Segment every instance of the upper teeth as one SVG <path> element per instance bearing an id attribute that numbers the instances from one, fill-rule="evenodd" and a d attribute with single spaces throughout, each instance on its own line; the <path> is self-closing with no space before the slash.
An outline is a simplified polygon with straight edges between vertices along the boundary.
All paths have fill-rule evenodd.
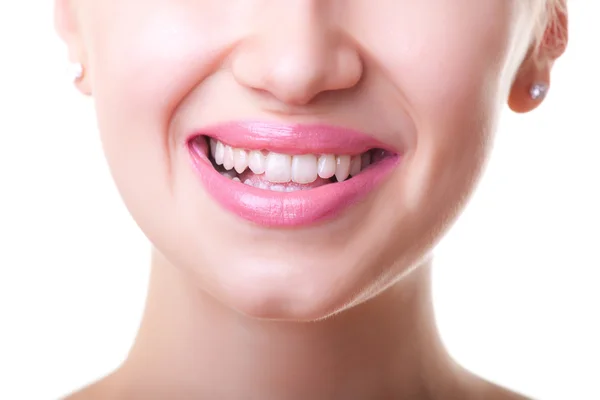
<path id="1" fill-rule="evenodd" d="M 286 183 L 291 181 L 301 184 L 313 183 L 318 177 L 328 179 L 334 176 L 341 182 L 358 174 L 371 163 L 370 153 L 365 153 L 361 155 L 339 155 L 327 154 L 317 155 L 313 154 L 295 155 L 290 155 L 272 152 L 252 151 L 231 147 L 211 138 L 210 143 L 211 153 L 217 165 L 221 165 L 228 171 L 235 170 L 239 175 L 249 168 L 256 175 L 265 174 L 266 180 L 275 183 Z"/>

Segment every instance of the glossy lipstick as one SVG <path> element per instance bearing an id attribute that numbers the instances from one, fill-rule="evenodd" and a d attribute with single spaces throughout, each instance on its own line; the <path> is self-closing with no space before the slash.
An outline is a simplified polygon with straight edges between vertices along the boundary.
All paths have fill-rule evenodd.
<path id="1" fill-rule="evenodd" d="M 225 209 L 246 220 L 259 225 L 270 227 L 293 227 L 310 225 L 335 217 L 345 210 L 363 199 L 371 192 L 390 174 L 401 159 L 398 149 L 393 149 L 369 135 L 348 129 L 323 125 L 290 125 L 261 122 L 241 122 L 219 125 L 197 131 L 188 137 L 186 143 L 194 169 L 198 172 L 206 191 Z M 249 150 L 263 150 L 292 155 L 307 154 L 357 155 L 375 149 L 385 150 L 389 155 L 368 167 L 359 174 L 345 181 L 332 183 L 312 189 L 289 192 L 279 192 L 256 188 L 230 179 L 222 175 L 214 168 L 208 155 L 208 145 L 206 140 L 198 140 L 199 136 L 213 138 L 233 147 Z"/>

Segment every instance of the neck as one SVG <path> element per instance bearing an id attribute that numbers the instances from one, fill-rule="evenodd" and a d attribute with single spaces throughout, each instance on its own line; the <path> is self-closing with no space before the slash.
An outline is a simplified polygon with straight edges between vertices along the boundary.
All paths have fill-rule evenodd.
<path id="1" fill-rule="evenodd" d="M 434 391 L 449 392 L 454 386 L 454 366 L 441 344 L 435 325 L 431 300 L 430 267 L 428 262 L 375 298 L 323 321 L 306 323 L 262 321 L 240 315 L 197 288 L 180 272 L 155 252 L 153 261 L 147 305 L 136 341 L 122 369 L 129 382 L 142 382 L 139 387 L 127 386 L 124 390 L 131 392 L 150 391 L 143 398 L 160 398 L 160 393 L 168 394 L 170 398 L 246 398 L 252 392 L 252 398 L 269 399 L 342 398 L 346 399 L 385 398 L 435 398 Z"/>

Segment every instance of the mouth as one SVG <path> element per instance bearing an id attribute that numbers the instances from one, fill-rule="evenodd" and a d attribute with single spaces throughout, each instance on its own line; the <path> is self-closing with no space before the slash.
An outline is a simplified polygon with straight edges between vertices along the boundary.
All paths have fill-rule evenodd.
<path id="1" fill-rule="evenodd" d="M 264 149 L 254 150 L 235 148 L 216 139 L 205 136 L 200 136 L 194 139 L 196 148 L 209 148 L 208 157 L 214 169 L 224 177 L 240 183 L 260 189 L 281 192 L 291 192 L 303 190 L 309 190 L 329 184 L 341 183 L 353 178 L 371 166 L 394 154 L 382 149 L 372 149 L 359 154 L 284 154 Z"/>
<path id="2" fill-rule="evenodd" d="M 187 144 L 195 168 L 199 173 L 206 189 L 224 208 L 251 222 L 268 227 L 286 227 L 311 224 L 339 215 L 341 211 L 360 201 L 382 182 L 398 163 L 400 155 L 368 135 L 339 128 L 316 126 L 285 126 L 261 123 L 239 123 L 220 126 L 194 134 L 188 139 Z"/>

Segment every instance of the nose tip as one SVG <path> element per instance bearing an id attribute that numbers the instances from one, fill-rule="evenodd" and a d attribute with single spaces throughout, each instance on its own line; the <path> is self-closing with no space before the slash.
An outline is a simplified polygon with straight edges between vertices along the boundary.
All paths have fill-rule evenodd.
<path id="1" fill-rule="evenodd" d="M 320 93 L 344 90 L 352 88 L 360 82 L 363 72 L 363 64 L 357 49 L 340 39 L 341 35 L 335 32 L 327 32 L 311 25 L 301 27 L 295 31 L 289 28 L 284 30 L 266 32 L 242 44 L 232 60 L 232 72 L 238 83 L 254 91 L 266 92 L 282 103 L 294 106 L 310 104 Z"/>
<path id="2" fill-rule="evenodd" d="M 282 57 L 274 63 L 262 79 L 263 85 L 261 89 L 269 91 L 272 95 L 281 101 L 294 105 L 306 105 L 321 93 L 349 89 L 357 85 L 362 75 L 362 65 L 355 53 L 345 47 L 324 53 L 318 58 L 317 55 L 302 57 L 291 55 L 287 57 Z"/>

